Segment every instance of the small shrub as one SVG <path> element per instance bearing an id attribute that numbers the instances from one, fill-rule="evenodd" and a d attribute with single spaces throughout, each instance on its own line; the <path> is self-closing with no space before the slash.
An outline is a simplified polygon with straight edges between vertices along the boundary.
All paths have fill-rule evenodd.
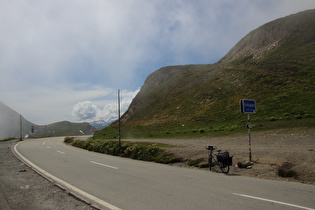
<path id="1" fill-rule="evenodd" d="M 174 154 L 167 153 L 163 150 L 157 147 L 156 144 L 145 145 L 141 145 L 129 143 L 124 143 L 119 146 L 119 142 L 115 141 L 108 141 L 92 140 L 84 141 L 76 140 L 71 144 L 74 146 L 96 152 L 103 153 L 111 155 L 127 157 L 134 159 L 149 161 L 153 161 L 159 163 L 172 163 L 182 161 L 182 159 L 173 155 Z"/>
<path id="2" fill-rule="evenodd" d="M 82 148 L 84 149 L 88 149 L 91 142 L 91 140 L 87 140 L 89 141 L 82 141 Z"/>
<path id="3" fill-rule="evenodd" d="M 84 142 L 85 141 L 78 140 L 76 140 L 71 144 L 76 147 L 83 148 L 83 146 L 82 146 Z"/>
<path id="4" fill-rule="evenodd" d="M 199 165 L 203 160 L 204 162 L 204 158 L 198 158 L 200 159 L 193 160 L 189 160 L 187 164 L 190 166 L 199 167 Z"/>
<path id="5" fill-rule="evenodd" d="M 183 161 L 182 158 L 174 156 L 173 154 L 168 153 L 164 153 L 162 154 L 157 157 L 156 157 L 154 161 L 158 163 L 168 164 L 177 162 L 181 162 Z"/>
<path id="6" fill-rule="evenodd" d="M 0 142 L 8 141 L 13 140 L 16 138 L 14 137 L 6 137 L 8 138 L 1 139 Z"/>
<path id="7" fill-rule="evenodd" d="M 294 118 L 298 119 L 302 119 L 303 117 L 303 115 L 299 114 L 294 116 L 296 117 Z"/>
<path id="8" fill-rule="evenodd" d="M 278 171 L 278 176 L 285 177 L 294 177 L 296 180 L 298 177 L 298 173 L 295 171 L 291 169 L 289 170 L 287 170 L 283 168 L 279 168 Z"/>
<path id="9" fill-rule="evenodd" d="M 208 168 L 209 166 L 209 164 L 207 163 L 203 163 L 205 164 L 202 164 L 198 167 L 203 168 Z"/>
<path id="10" fill-rule="evenodd" d="M 73 142 L 74 140 L 74 138 L 72 137 L 68 137 L 68 136 L 64 138 L 64 142 L 68 144 Z"/>

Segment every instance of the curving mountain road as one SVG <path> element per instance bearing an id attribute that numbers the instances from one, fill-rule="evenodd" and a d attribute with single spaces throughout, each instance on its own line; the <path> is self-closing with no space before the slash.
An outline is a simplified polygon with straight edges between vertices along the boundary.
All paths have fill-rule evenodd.
<path id="1" fill-rule="evenodd" d="M 101 208 L 118 209 L 241 209 L 315 209 L 315 186 L 302 184 L 258 179 L 254 178 L 227 175 L 201 170 L 188 169 L 112 156 L 90 152 L 63 144 L 63 136 L 55 138 L 49 138 L 23 141 L 15 146 L 15 152 L 18 156 L 42 174 L 67 190 L 81 198 Z"/>

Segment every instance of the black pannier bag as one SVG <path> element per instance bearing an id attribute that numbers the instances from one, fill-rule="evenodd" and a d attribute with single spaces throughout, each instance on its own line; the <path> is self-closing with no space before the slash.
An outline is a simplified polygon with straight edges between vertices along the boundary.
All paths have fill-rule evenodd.
<path id="1" fill-rule="evenodd" d="M 232 158 L 233 156 L 230 157 L 228 152 L 222 152 L 224 153 L 220 153 L 217 155 L 218 161 L 222 162 L 224 166 L 231 166 L 232 164 Z"/>

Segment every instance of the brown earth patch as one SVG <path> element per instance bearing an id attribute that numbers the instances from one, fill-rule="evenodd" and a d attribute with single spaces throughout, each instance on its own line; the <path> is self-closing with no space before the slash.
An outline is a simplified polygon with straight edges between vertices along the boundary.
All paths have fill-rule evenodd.
<path id="1" fill-rule="evenodd" d="M 315 128 L 297 128 L 295 129 L 282 129 L 263 132 L 251 131 L 251 138 L 252 160 L 256 162 L 248 169 L 238 168 L 236 163 L 241 162 L 249 161 L 249 144 L 248 135 L 245 131 L 244 135 L 238 135 L 230 137 L 211 138 L 191 139 L 158 139 L 150 140 L 146 139 L 128 140 L 129 141 L 148 141 L 164 143 L 175 145 L 178 147 L 166 148 L 166 150 L 175 154 L 183 158 L 186 162 L 173 164 L 174 166 L 185 167 L 191 167 L 187 165 L 188 160 L 195 160 L 199 158 L 204 158 L 204 161 L 199 165 L 207 163 L 207 150 L 204 148 L 209 145 L 215 146 L 223 151 L 228 151 L 233 157 L 233 165 L 230 170 L 229 174 L 248 176 L 267 179 L 294 181 L 310 184 L 315 184 Z M 298 174 L 298 179 L 292 178 L 284 178 L 277 175 L 278 169 L 283 166 L 287 169 L 295 170 Z M 219 172 L 221 171 L 216 165 L 213 170 Z M 204 168 L 203 170 L 208 170 Z"/>

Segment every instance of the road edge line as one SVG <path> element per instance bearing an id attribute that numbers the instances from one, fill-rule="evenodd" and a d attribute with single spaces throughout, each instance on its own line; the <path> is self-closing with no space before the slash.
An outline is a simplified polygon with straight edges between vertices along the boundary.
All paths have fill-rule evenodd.
<path id="1" fill-rule="evenodd" d="M 254 196 L 243 194 L 235 193 L 231 193 L 234 195 L 235 195 L 239 196 L 253 199 L 267 202 L 272 203 L 274 203 L 288 206 L 302 209 L 309 210 L 315 210 L 312 208 L 306 207 L 294 204 L 278 201 L 264 198 Z"/>
<path id="2" fill-rule="evenodd" d="M 108 209 L 117 210 L 121 209 L 117 207 L 94 196 L 89 194 L 62 180 L 56 177 L 42 169 L 30 161 L 25 158 L 22 154 L 18 152 L 16 148 L 18 144 L 22 143 L 23 142 L 18 142 L 13 147 L 12 145 L 11 150 L 16 157 L 30 168 L 43 177 L 54 184 L 55 185 L 83 201 L 98 209 Z"/>

